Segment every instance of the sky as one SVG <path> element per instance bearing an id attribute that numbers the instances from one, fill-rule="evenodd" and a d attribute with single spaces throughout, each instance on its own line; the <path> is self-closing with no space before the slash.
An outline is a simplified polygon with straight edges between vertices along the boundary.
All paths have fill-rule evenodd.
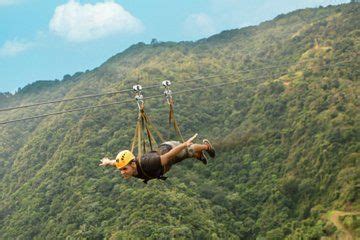
<path id="1" fill-rule="evenodd" d="M 149 43 L 154 38 L 160 41 L 195 41 L 229 29 L 239 28 L 260 23 L 272 19 L 278 15 L 302 8 L 335 5 L 350 2 L 348 0 L 220 0 L 66 0 L 0 0 L 0 92 L 14 92 L 18 89 L 38 80 L 47 80 L 62 79 L 64 75 L 89 70 L 99 66 L 112 56 L 139 42 Z"/>

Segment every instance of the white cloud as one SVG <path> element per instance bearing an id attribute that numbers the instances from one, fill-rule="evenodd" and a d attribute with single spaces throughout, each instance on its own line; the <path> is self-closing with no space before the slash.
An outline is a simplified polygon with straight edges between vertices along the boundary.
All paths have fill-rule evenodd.
<path id="1" fill-rule="evenodd" d="M 0 6 L 12 5 L 17 3 L 20 1 L 18 0 L 0 0 Z"/>
<path id="2" fill-rule="evenodd" d="M 0 49 L 0 56 L 14 56 L 29 49 L 32 45 L 32 43 L 21 41 L 15 40 L 11 40 L 13 41 L 6 41 Z"/>
<path id="3" fill-rule="evenodd" d="M 203 13 L 198 13 L 196 14 L 192 14 L 188 16 L 184 23 L 184 31 L 185 35 L 191 36 L 194 37 L 207 37 L 215 33 L 216 33 L 216 29 L 215 25 L 213 21 L 207 14 Z"/>
<path id="4" fill-rule="evenodd" d="M 72 42 L 82 42 L 101 38 L 113 34 L 137 33 L 143 31 L 143 26 L 140 20 L 139 20 L 121 6 L 113 1 L 107 1 L 94 4 L 81 4 L 73 0 L 71 0 L 67 3 L 57 7 L 49 25 L 50 30 L 56 34 Z"/>

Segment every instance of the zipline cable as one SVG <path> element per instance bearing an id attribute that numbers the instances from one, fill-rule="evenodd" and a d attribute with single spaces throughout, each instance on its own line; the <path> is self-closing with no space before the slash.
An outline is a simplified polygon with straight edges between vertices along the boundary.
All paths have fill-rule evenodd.
<path id="1" fill-rule="evenodd" d="M 126 103 L 134 101 L 133 99 L 127 99 L 129 100 L 120 101 L 109 103 L 92 106 L 85 107 L 72 109 L 63 111 L 46 114 L 30 117 L 0 122 L 0 125 L 22 121 L 45 117 L 62 114 L 72 112 L 102 107 L 105 107 L 118 104 Z M 236 83 L 252 81 L 257 79 L 257 80 L 269 78 L 264 76 L 263 77 L 259 77 L 247 79 L 240 81 L 239 80 L 222 83 L 198 87 L 185 90 L 177 91 L 176 91 L 171 94 L 180 94 L 190 92 L 197 90 L 206 89 L 215 87 L 219 87 L 231 84 L 235 84 Z M 155 95 L 147 97 L 144 97 L 144 99 L 148 99 L 161 97 L 165 96 L 162 94 L 160 95 Z M 273 78 L 277 78 L 287 73 L 285 72 L 283 73 L 271 76 Z M 343 61 L 337 63 L 333 64 L 336 65 L 348 62 L 350 61 Z"/>
<path id="2" fill-rule="evenodd" d="M 131 102 L 134 100 L 132 99 L 128 99 L 130 100 L 119 101 L 106 104 L 77 108 L 63 111 L 46 114 L 29 117 L 6 121 L 0 122 L 0 125 L 22 121 L 45 117 L 62 114 L 78 111 L 82 111 L 84 110 L 96 108 L 109 106 L 119 104 Z M 254 80 L 265 79 L 269 77 L 257 77 L 255 78 L 245 79 L 241 81 L 237 80 L 224 83 L 222 83 L 211 85 L 204 86 L 193 88 L 186 90 L 176 91 L 172 93 L 174 94 L 180 94 L 194 91 L 195 90 L 208 89 L 206 88 L 218 87 L 236 83 L 243 82 L 252 81 Z M 147 97 L 144 97 L 144 99 L 149 99 L 154 98 L 161 97 L 165 96 L 162 94 L 160 95 L 155 95 Z M 348 60 L 346 61 L 342 61 L 331 65 L 339 65 L 340 64 L 349 62 Z M 276 74 L 276 78 L 277 78 L 287 73 L 285 72 L 277 75 Z M 326 64 L 326 65 L 330 65 L 332 64 Z M 275 78 L 273 75 L 272 78 Z"/>
<path id="3" fill-rule="evenodd" d="M 4 111 L 8 111 L 22 108 L 26 108 L 31 107 L 43 105 L 56 103 L 63 102 L 71 101 L 89 98 L 96 97 L 100 97 L 106 95 L 112 95 L 122 93 L 129 92 L 133 89 L 125 89 L 123 90 L 115 91 L 103 93 L 96 94 L 86 95 L 70 98 L 61 99 L 45 102 L 40 102 L 32 104 L 19 106 L 6 108 L 0 109 L 0 112 Z M 158 86 L 159 85 L 153 86 L 144 87 L 144 89 L 153 88 Z"/>
<path id="4" fill-rule="evenodd" d="M 130 100 L 119 101 L 106 104 L 102 104 L 93 106 L 90 106 L 78 108 L 67 110 L 57 112 L 29 117 L 12 120 L 0 122 L 0 125 L 22 121 L 51 116 L 79 111 L 102 107 L 105 107 L 113 105 L 131 102 L 135 101 L 132 99 L 128 99 Z M 192 89 L 177 91 L 173 92 L 173 94 L 180 94 L 189 92 L 197 90 L 210 88 L 215 87 L 242 82 L 250 81 L 260 79 L 269 78 L 267 77 L 257 77 L 259 78 L 244 79 L 246 80 L 238 81 L 233 81 L 225 83 L 211 85 L 193 88 Z M 165 95 L 161 94 L 159 95 L 155 95 L 142 98 L 144 99 L 149 99 L 153 98 L 164 97 L 164 96 Z"/>
<path id="5" fill-rule="evenodd" d="M 31 107 L 57 103 L 77 100 L 96 97 L 100 97 L 106 95 L 112 95 L 121 93 L 130 92 L 133 90 L 131 89 L 123 89 L 125 90 L 114 91 L 96 94 L 85 95 L 71 98 L 59 99 L 51 101 L 44 102 L 40 102 L 26 105 L 4 108 L 0 109 L 0 112 L 8 111 L 18 109 L 27 108 Z M 235 75 L 241 73 L 254 72 L 271 69 L 279 69 L 284 66 L 288 66 L 294 64 L 299 64 L 318 60 L 316 59 L 308 59 L 310 60 L 305 60 L 298 62 L 275 65 L 268 67 L 261 68 L 255 69 L 249 69 L 238 71 L 234 73 L 215 75 L 208 76 L 190 79 L 185 80 L 180 82 L 174 82 L 177 83 L 183 83 L 208 79 L 219 77 L 226 77 Z M 155 88 L 161 86 L 158 84 L 154 85 L 151 85 L 143 87 L 143 89 L 148 89 Z M 347 61 L 342 61 L 342 62 L 346 62 Z"/>

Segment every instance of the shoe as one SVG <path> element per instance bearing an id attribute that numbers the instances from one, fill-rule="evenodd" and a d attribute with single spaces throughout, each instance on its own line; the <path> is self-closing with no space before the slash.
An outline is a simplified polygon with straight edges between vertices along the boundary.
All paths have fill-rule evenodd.
<path id="1" fill-rule="evenodd" d="M 205 139 L 203 139 L 203 144 L 207 145 L 209 148 L 210 149 L 205 150 L 209 155 L 211 158 L 215 158 L 216 155 L 215 150 L 209 140 Z"/>
<path id="2" fill-rule="evenodd" d="M 203 150 L 200 158 L 196 158 L 200 161 L 205 165 L 208 163 L 208 159 L 207 152 L 204 150 Z"/>

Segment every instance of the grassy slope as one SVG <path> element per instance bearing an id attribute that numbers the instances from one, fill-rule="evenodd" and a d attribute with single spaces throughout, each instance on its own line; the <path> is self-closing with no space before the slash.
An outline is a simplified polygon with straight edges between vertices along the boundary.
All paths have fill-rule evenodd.
<path id="1" fill-rule="evenodd" d="M 332 223 L 337 229 L 338 233 L 337 232 L 337 236 L 333 236 L 335 240 L 336 238 L 337 237 L 346 240 L 351 240 L 360 237 L 351 227 L 347 226 L 345 226 L 339 218 L 347 216 L 354 216 L 358 218 L 359 218 L 360 214 L 360 212 L 349 212 L 335 211 L 331 211 L 326 214 L 326 219 Z"/>

